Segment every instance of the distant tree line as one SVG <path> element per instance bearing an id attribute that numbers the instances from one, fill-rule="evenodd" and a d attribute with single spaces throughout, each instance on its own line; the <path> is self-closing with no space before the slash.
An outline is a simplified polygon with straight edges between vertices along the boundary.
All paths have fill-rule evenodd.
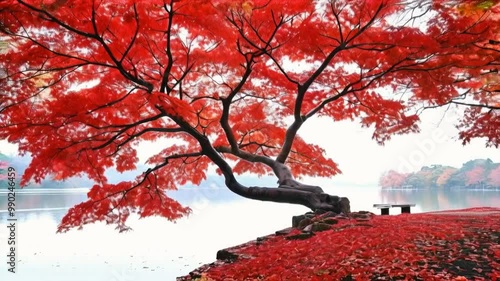
<path id="1" fill-rule="evenodd" d="M 379 185 L 383 188 L 415 188 L 444 187 L 491 188 L 500 188 L 500 163 L 495 163 L 490 159 L 476 159 L 464 163 L 461 168 L 457 168 L 449 166 L 438 165 L 424 166 L 419 171 L 411 173 L 401 173 L 391 170 L 383 174 L 379 181 Z"/>

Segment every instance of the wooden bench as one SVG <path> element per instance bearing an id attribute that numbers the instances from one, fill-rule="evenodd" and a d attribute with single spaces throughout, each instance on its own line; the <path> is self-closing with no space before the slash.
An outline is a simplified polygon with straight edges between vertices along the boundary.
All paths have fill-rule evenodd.
<path id="1" fill-rule="evenodd" d="M 393 207 L 400 207 L 401 209 L 401 213 L 411 213 L 410 208 L 416 206 L 416 204 L 375 204 L 372 206 L 381 210 L 381 215 L 389 215 L 389 209 Z"/>

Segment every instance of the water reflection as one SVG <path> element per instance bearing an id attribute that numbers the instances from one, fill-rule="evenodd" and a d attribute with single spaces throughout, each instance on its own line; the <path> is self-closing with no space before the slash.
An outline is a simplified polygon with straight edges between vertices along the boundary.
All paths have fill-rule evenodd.
<path id="1" fill-rule="evenodd" d="M 87 199 L 85 189 L 64 191 L 64 190 L 40 190 L 27 190 L 17 191 L 15 199 L 16 218 L 21 222 L 37 219 L 40 214 L 48 215 L 56 221 L 60 221 L 69 208 Z M 6 192 L 0 192 L 0 222 L 5 222 L 8 215 L 7 209 L 8 197 Z"/>
<path id="2" fill-rule="evenodd" d="M 500 207 L 500 191 L 488 190 L 475 190 L 455 188 L 439 189 L 381 189 L 370 187 L 350 187 L 324 188 L 329 193 L 350 198 L 352 211 L 366 210 L 378 213 L 377 209 L 371 208 L 374 203 L 413 203 L 417 205 L 411 212 L 423 212 L 483 206 Z M 88 189 L 59 190 L 55 189 L 40 189 L 36 190 L 23 190 L 16 193 L 16 214 L 19 221 L 23 222 L 37 219 L 41 214 L 51 217 L 55 222 L 59 222 L 66 213 L 69 208 L 87 199 L 86 193 Z M 178 200 L 183 204 L 191 207 L 195 213 L 200 213 L 210 206 L 242 201 L 252 201 L 240 197 L 222 187 L 209 185 L 205 188 L 185 188 L 168 195 Z M 7 193 L 0 191 L 0 222 L 5 222 L 7 218 Z M 235 207 L 234 214 L 250 211 Z M 279 211 L 282 206 L 274 208 Z"/>
<path id="3" fill-rule="evenodd" d="M 71 190 L 67 191 L 61 190 L 48 190 L 38 189 L 36 190 L 33 189 L 29 190 L 16 191 L 15 202 L 17 210 L 35 209 L 52 208 L 58 208 L 72 206 L 86 199 L 86 189 Z M 7 192 L 0 192 L 0 209 L 4 209 L 7 204 Z"/>
<path id="4" fill-rule="evenodd" d="M 423 212 L 465 208 L 476 207 L 496 207 L 500 206 L 500 191 L 488 190 L 473 190 L 461 188 L 434 188 L 430 189 L 403 189 L 401 190 L 385 189 L 380 190 L 380 197 L 381 203 L 415 203 L 419 209 Z"/>
<path id="5" fill-rule="evenodd" d="M 351 200 L 351 211 L 368 210 L 376 213 L 379 211 L 371 207 L 376 203 L 416 203 L 416 208 L 411 212 L 423 212 L 483 206 L 500 207 L 500 191 L 488 190 L 475 190 L 455 188 L 439 189 L 381 189 L 369 187 L 337 187 L 324 190 L 329 193 L 347 197 Z M 20 222 L 34 220 L 42 214 L 50 217 L 56 222 L 60 221 L 70 207 L 86 200 L 86 189 L 63 190 L 52 189 L 54 190 L 38 189 L 40 190 L 23 190 L 16 193 L 16 215 Z M 209 186 L 205 188 L 187 188 L 168 194 L 183 204 L 191 207 L 195 213 L 200 213 L 214 204 L 219 205 L 228 204 L 232 202 L 246 201 L 253 202 L 253 201 L 241 198 L 223 187 Z M 7 193 L 0 191 L 0 222 L 5 222 L 7 218 Z M 237 214 L 250 211 L 236 206 L 233 213 Z M 274 208 L 279 211 L 282 206 Z"/>
<path id="6" fill-rule="evenodd" d="M 291 215 L 306 212 L 304 207 L 285 204 L 277 205 L 273 203 L 247 200 L 235 200 L 222 203 L 212 203 L 196 209 L 192 215 L 175 223 L 156 217 L 141 220 L 132 215 L 129 224 L 134 231 L 119 234 L 114 228 L 101 223 L 85 226 L 82 231 L 72 231 L 62 234 L 55 234 L 58 221 L 55 216 L 62 216 L 65 211 L 24 212 L 23 221 L 18 223 L 19 258 L 20 256 L 19 271 L 15 280 L 79 281 L 88 280 L 122 281 L 157 280 L 175 280 L 176 276 L 184 275 L 201 264 L 213 261 L 217 250 L 246 242 L 288 226 L 291 222 Z M 0 265 L 0 280 L 10 280 L 4 265 Z M 7 221 L 3 220 L 0 223 L 0 236 L 4 236 L 3 230 Z M 6 251 L 4 245 L 0 245 L 0 254 Z"/>
<path id="7" fill-rule="evenodd" d="M 63 192 L 47 191 L 43 194 L 18 194 L 16 198 L 18 223 L 19 255 L 19 273 L 14 280 L 74 281 L 85 280 L 126 281 L 153 280 L 173 280 L 201 264 L 213 261 L 217 250 L 246 242 L 289 226 L 293 215 L 304 213 L 307 209 L 301 206 L 248 200 L 235 196 L 225 189 L 213 186 L 208 189 L 187 189 L 181 190 L 171 195 L 193 208 L 193 215 L 173 223 L 161 218 L 138 219 L 132 216 L 130 224 L 134 231 L 119 234 L 114 228 L 101 223 L 86 226 L 82 231 L 72 231 L 62 234 L 55 233 L 58 224 L 68 208 L 86 199 L 86 192 Z M 379 211 L 371 207 L 375 203 L 414 203 L 418 205 L 411 212 L 421 212 L 481 206 L 500 206 L 500 191 L 480 191 L 457 189 L 385 190 L 367 187 L 348 187 L 326 188 L 327 193 L 349 197 L 352 211 L 360 210 Z M 7 197 L 6 193 L 0 193 L 0 241 L 6 241 Z M 3 261 L 0 265 L 0 280 L 10 280 L 11 276 L 7 275 L 6 266 Z M 0 255 L 6 254 L 6 243 L 0 243 Z M 397 209 L 390 212 L 397 215 Z"/>

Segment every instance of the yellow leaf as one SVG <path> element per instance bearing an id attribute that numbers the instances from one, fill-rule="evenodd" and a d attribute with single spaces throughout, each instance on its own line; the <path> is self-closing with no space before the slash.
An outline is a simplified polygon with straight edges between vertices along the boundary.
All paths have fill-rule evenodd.
<path id="1" fill-rule="evenodd" d="M 243 9 L 244 13 L 248 15 L 252 13 L 253 7 L 254 5 L 252 1 L 245 1 L 244 3 L 243 1 L 242 7 L 242 11 Z"/>

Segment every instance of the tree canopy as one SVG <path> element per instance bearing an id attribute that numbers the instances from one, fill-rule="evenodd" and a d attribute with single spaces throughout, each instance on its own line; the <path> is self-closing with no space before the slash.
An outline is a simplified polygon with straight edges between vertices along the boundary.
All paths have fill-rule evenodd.
<path id="1" fill-rule="evenodd" d="M 382 144 L 395 134 L 418 132 L 419 112 L 432 107 L 457 106 L 465 108 L 462 120 L 457 121 L 461 138 L 466 144 L 473 138 L 485 138 L 487 145 L 498 147 L 500 122 L 499 111 L 499 5 L 494 1 L 424 1 L 366 0 L 362 1 L 320 0 L 316 1 L 160 0 L 99 1 L 53 0 L 7 0 L 0 3 L 0 29 L 2 33 L 0 48 L 0 137 L 18 145 L 21 153 L 30 153 L 33 159 L 22 179 L 23 184 L 55 174 L 59 180 L 84 173 L 96 182 L 87 201 L 71 209 L 60 225 L 59 231 L 96 221 L 106 221 L 122 228 L 130 213 L 137 212 L 142 216 L 160 215 L 172 220 L 189 213 L 190 209 L 169 198 L 166 192 L 186 183 L 200 184 L 213 165 L 224 178 L 228 188 L 241 196 L 253 199 L 301 204 L 313 209 L 346 208 L 343 198 L 325 195 L 320 187 L 310 186 L 294 180 L 303 176 L 331 177 L 340 172 L 335 162 L 324 154 L 324 150 L 300 137 L 299 130 L 309 119 L 318 116 L 339 120 L 356 120 L 373 131 L 373 139 Z M 136 170 L 138 144 L 142 141 L 162 141 L 166 139 L 178 140 L 148 160 L 149 168 L 133 180 L 109 185 L 103 172 L 112 166 L 121 171 Z M 247 187 L 239 183 L 235 175 L 245 173 L 277 175 L 279 188 Z"/>

